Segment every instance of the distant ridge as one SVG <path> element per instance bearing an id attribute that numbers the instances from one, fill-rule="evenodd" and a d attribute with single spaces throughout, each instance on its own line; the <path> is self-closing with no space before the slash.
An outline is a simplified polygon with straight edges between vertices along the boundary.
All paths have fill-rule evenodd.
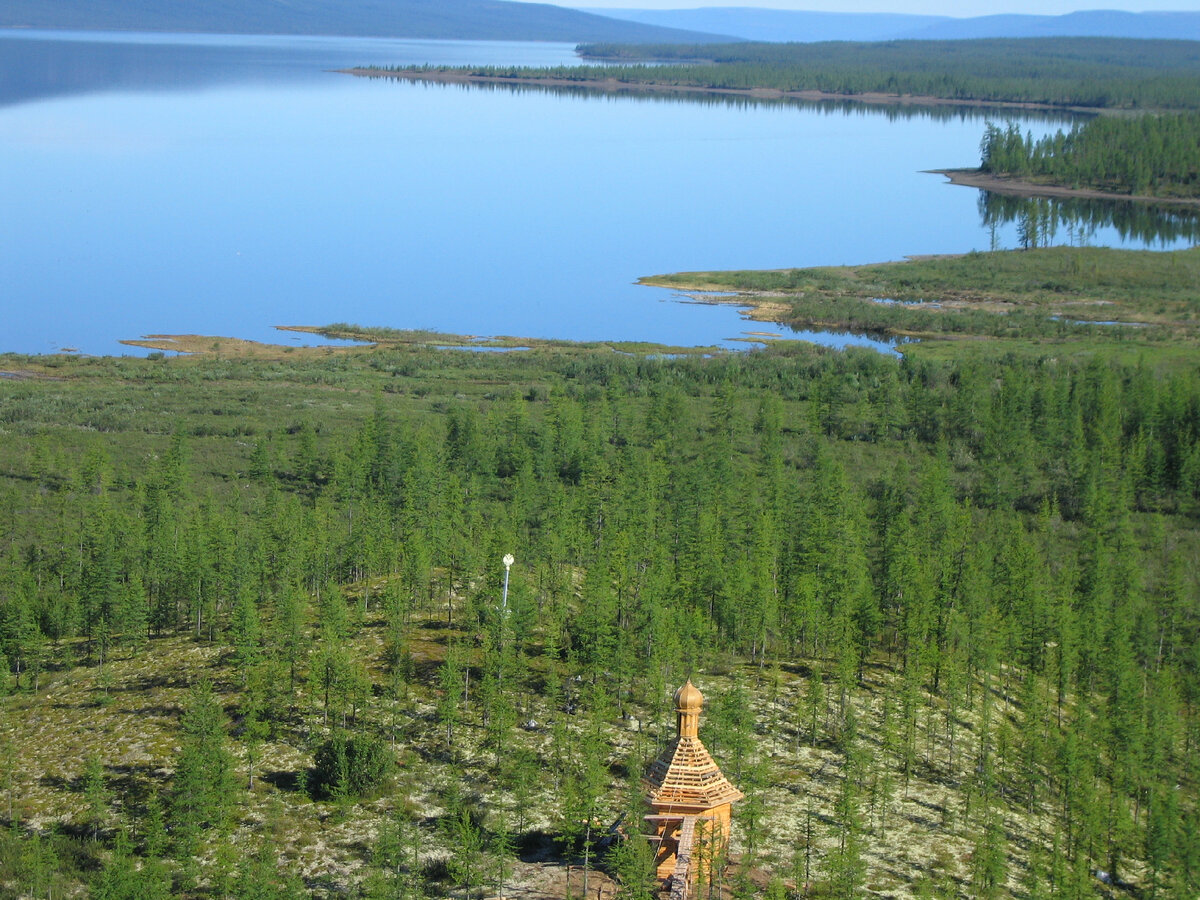
<path id="1" fill-rule="evenodd" d="M 1137 13 L 1109 10 L 1076 12 L 1057 16 L 1020 15 L 994 15 L 962 20 L 945 19 L 899 37 L 926 39 L 1053 37 L 1114 37 L 1144 39 L 1200 40 L 1200 12 L 1149 12 Z"/>
<path id="2" fill-rule="evenodd" d="M 630 43 L 719 41 L 728 39 L 720 35 L 646 25 L 546 4 L 507 2 L 503 0 L 5 0 L 0 5 L 0 28 L 40 28 L 53 29 L 323 35 L 479 40 L 524 40 L 577 42 L 606 41 Z"/>
<path id="3" fill-rule="evenodd" d="M 1109 10 L 1083 11 L 1058 16 L 1022 15 L 996 15 L 962 19 L 939 16 L 794 11 L 745 7 L 717 7 L 679 10 L 603 9 L 582 7 L 590 11 L 643 24 L 729 34 L 746 40 L 779 42 L 880 41 L 903 39 L 966 39 L 1004 37 L 1117 37 L 1200 41 L 1200 12 L 1155 12 L 1135 13 Z"/>
<path id="4" fill-rule="evenodd" d="M 586 11 L 622 18 L 639 23 L 729 34 L 745 40 L 779 42 L 863 41 L 890 40 L 925 27 L 931 27 L 943 21 L 954 21 L 945 17 L 916 15 L 793 11 L 750 7 L 708 7 L 682 10 L 607 9 L 591 8 Z"/>

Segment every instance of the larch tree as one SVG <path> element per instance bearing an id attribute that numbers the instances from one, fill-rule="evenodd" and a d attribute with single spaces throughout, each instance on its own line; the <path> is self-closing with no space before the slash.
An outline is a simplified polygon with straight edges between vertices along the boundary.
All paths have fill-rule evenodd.
<path id="1" fill-rule="evenodd" d="M 194 855 L 207 828 L 222 830 L 226 824 L 234 785 L 234 762 L 227 748 L 224 713 L 219 699 L 209 681 L 201 681 L 190 690 L 181 721 L 181 747 L 170 792 L 170 820 L 173 825 L 177 852 L 184 857 Z"/>

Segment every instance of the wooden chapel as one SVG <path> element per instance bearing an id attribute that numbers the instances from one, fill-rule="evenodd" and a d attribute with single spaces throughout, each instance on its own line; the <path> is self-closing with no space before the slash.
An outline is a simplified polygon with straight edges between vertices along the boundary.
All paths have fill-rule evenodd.
<path id="1" fill-rule="evenodd" d="M 728 844 L 731 824 L 731 805 L 745 796 L 726 779 L 698 737 L 699 719 L 705 697 L 689 680 L 674 695 L 677 717 L 677 736 L 650 767 L 643 780 L 653 812 L 645 818 L 655 827 L 651 839 L 657 843 L 655 860 L 658 878 L 671 893 L 672 900 L 684 900 L 701 876 L 711 880 L 715 864 Z"/>

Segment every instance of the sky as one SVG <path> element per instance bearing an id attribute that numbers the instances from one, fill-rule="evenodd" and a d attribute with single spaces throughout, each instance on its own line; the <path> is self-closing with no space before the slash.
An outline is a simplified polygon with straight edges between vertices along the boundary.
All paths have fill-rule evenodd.
<path id="1" fill-rule="evenodd" d="M 1082 10 L 1117 9 L 1132 11 L 1195 11 L 1200 8 L 1200 0 L 1123 0 L 1094 0 L 1082 2 L 1067 0 L 548 0 L 558 5 L 598 9 L 613 8 L 685 9 L 712 6 L 742 6 L 849 13 L 880 12 L 970 17 L 1006 13 L 1056 15 Z"/>

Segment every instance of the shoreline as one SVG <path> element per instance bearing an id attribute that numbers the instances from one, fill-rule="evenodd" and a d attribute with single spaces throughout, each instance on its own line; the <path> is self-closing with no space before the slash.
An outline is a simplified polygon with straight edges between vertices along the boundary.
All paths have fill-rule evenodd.
<path id="1" fill-rule="evenodd" d="M 1122 326 L 1124 340 L 1134 328 L 1168 329 L 1183 340 L 1192 333 L 1190 293 L 1159 286 L 1172 284 L 1178 269 L 1187 280 L 1200 252 L 1200 247 L 1158 254 L 1105 248 L 1049 248 L 1032 251 L 988 251 L 997 262 L 984 271 L 970 263 L 966 272 L 952 262 L 973 259 L 975 252 L 916 256 L 882 263 L 759 270 L 701 271 L 642 276 L 637 283 L 671 291 L 697 302 L 738 305 L 749 320 L 800 328 L 832 329 L 921 341 L 928 346 L 968 340 L 1078 340 L 1082 335 L 1026 323 L 1013 333 L 992 324 L 1018 312 L 1082 327 Z M 1089 255 L 1091 272 L 1108 273 L 1072 291 L 1061 292 L 1054 279 L 1079 268 L 1077 253 Z M 989 319 L 963 320 L 951 327 L 939 322 L 939 316 L 985 313 Z M 1102 289 L 1115 275 L 1133 280 L 1114 291 Z M 909 314 L 897 316 L 882 309 L 905 308 Z M 981 280 L 969 277 L 972 272 L 986 275 Z"/>
<path id="2" fill-rule="evenodd" d="M 336 70 L 356 77 L 389 79 L 451 85 L 502 85 L 515 87 L 568 88 L 612 94 L 676 94 L 735 97 L 757 100 L 790 100 L 813 103 L 857 103 L 866 106 L 891 106 L 973 108 L 981 107 L 1098 115 L 1112 113 L 1104 108 L 1053 105 L 1027 102 L 962 100 L 925 95 L 906 95 L 875 93 L 848 94 L 813 90 L 793 91 L 771 88 L 724 88 L 644 82 L 626 82 L 612 77 L 600 80 L 479 74 L 457 69 L 413 69 L 387 70 L 367 67 Z M 942 174 L 950 183 L 1014 196 L 1114 200 L 1188 207 L 1200 207 L 1200 198 L 1187 198 L 1124 194 L 1088 188 L 1073 188 L 981 173 L 978 169 L 944 168 L 925 170 L 930 174 Z"/>
<path id="3" fill-rule="evenodd" d="M 341 73 L 366 78 L 384 78 L 445 84 L 472 84 L 572 88 L 609 93 L 665 93 L 739 97 L 761 100 L 792 100 L 808 102 L 848 102 L 866 105 L 969 108 L 1002 108 L 1077 114 L 1105 114 L 1105 109 L 1011 101 L 962 100 L 925 95 L 909 95 L 878 93 L 845 94 L 815 90 L 789 91 L 773 88 L 726 88 L 668 84 L 652 82 L 640 83 L 626 82 L 613 78 L 589 80 L 554 77 L 528 77 L 478 74 L 459 70 L 386 70 L 367 67 L 336 70 Z"/>
<path id="4" fill-rule="evenodd" d="M 1070 188 L 1064 186 L 1025 181 L 1008 176 L 1000 176 L 984 173 L 977 169 L 933 169 L 926 172 L 946 177 L 949 184 L 968 187 L 1021 197 L 1046 197 L 1060 199 L 1091 199 L 1125 201 L 1152 204 L 1164 204 L 1193 208 L 1200 207 L 1200 198 L 1171 198 L 1148 195 L 1131 195 L 1086 188 Z"/>
<path id="5" fill-rule="evenodd" d="M 333 328 L 326 326 L 273 326 L 281 331 L 302 333 L 350 343 L 295 345 L 258 341 L 232 336 L 192 334 L 148 334 L 135 339 L 118 339 L 119 344 L 146 350 L 169 352 L 179 357 L 278 360 L 371 352 L 381 348 L 411 348 L 443 351 L 506 352 L 524 351 L 563 352 L 604 349 L 625 354 L 644 353 L 648 354 L 699 355 L 715 353 L 723 349 L 716 345 L 681 346 L 652 342 L 621 340 L 578 341 L 548 338 L 522 338 L 507 335 L 490 337 L 416 330 Z M 0 371 L 0 379 L 22 377 L 10 371 Z"/>

